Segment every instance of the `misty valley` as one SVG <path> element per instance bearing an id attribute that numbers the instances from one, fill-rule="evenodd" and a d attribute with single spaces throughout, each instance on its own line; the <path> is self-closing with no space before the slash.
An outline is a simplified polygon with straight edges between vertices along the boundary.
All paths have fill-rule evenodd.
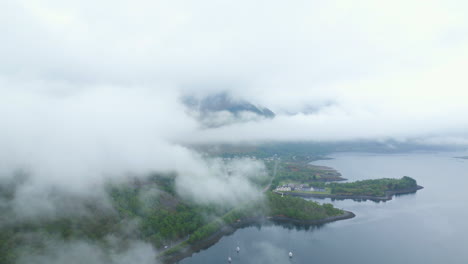
<path id="1" fill-rule="evenodd" d="M 226 201 L 207 201 L 197 196 L 187 196 L 177 179 L 177 173 L 158 173 L 136 177 L 130 175 L 119 181 L 109 181 L 104 184 L 104 192 L 96 196 L 75 196 L 50 188 L 45 194 L 50 207 L 54 208 L 53 212 L 39 212 L 33 216 L 22 215 L 15 206 L 23 188 L 27 188 L 29 179 L 26 172 L 19 171 L 1 184 L 2 225 L 0 235 L 0 263 L 15 263 L 42 257 L 46 259 L 57 250 L 70 243 L 82 243 L 91 244 L 97 258 L 112 262 L 114 258 L 119 258 L 118 252 L 125 254 L 136 254 L 135 242 L 143 243 L 153 259 L 168 263 L 173 263 L 212 245 L 224 236 L 252 225 L 271 223 L 287 223 L 309 227 L 355 217 L 354 213 L 336 208 L 330 203 L 306 200 L 299 197 L 316 197 L 323 198 L 387 200 L 395 193 L 412 193 L 420 188 L 414 179 L 406 176 L 400 179 L 375 179 L 341 183 L 344 179 L 339 172 L 330 167 L 311 165 L 311 161 L 328 160 L 323 156 L 303 155 L 300 150 L 288 152 L 264 153 L 264 158 L 255 156 L 258 150 L 248 153 L 210 153 L 208 158 L 216 160 L 218 166 L 227 171 L 227 178 L 239 177 L 238 170 L 245 170 L 244 166 L 250 162 L 262 162 L 264 171 L 255 170 L 256 175 L 249 180 L 250 188 L 246 191 L 257 193 L 246 200 Z M 229 193 L 231 188 L 241 188 L 233 185 L 220 191 Z M 29 207 L 41 207 L 30 200 Z M 199 185 L 207 190 L 213 187 Z"/>
<path id="2" fill-rule="evenodd" d="M 320 1 L 182 0 L 0 0 L 0 264 L 375 264 L 468 264 L 467 190 L 468 182 L 468 31 L 468 1 L 454 0 L 408 1 L 342 0 Z"/>

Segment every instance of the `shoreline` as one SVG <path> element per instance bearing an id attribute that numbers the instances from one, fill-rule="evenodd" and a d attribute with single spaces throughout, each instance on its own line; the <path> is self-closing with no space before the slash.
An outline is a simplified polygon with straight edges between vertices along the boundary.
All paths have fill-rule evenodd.
<path id="1" fill-rule="evenodd" d="M 394 191 L 386 191 L 386 196 L 377 196 L 355 195 L 343 195 L 325 194 L 303 193 L 284 192 L 284 195 L 288 195 L 293 196 L 311 198 L 328 198 L 342 200 L 346 199 L 361 200 L 383 201 L 387 201 L 392 200 L 393 196 L 398 195 L 415 193 L 419 190 L 423 189 L 424 187 L 418 185 L 417 187 L 402 190 Z"/>
<path id="2" fill-rule="evenodd" d="M 302 220 L 281 216 L 257 217 L 253 218 L 243 219 L 239 222 L 232 224 L 225 224 L 218 230 L 208 237 L 192 245 L 188 245 L 180 250 L 180 251 L 169 255 L 161 256 L 158 259 L 165 264 L 173 264 L 200 251 L 208 248 L 215 244 L 224 236 L 234 233 L 236 230 L 254 225 L 261 225 L 267 223 L 284 222 L 302 225 L 319 225 L 336 221 L 354 218 L 356 215 L 352 212 L 344 210 L 343 214 L 316 220 Z"/>
<path id="3" fill-rule="evenodd" d="M 344 213 L 340 215 L 328 217 L 323 219 L 313 220 L 300 220 L 283 216 L 274 216 L 267 219 L 270 220 L 274 222 L 287 222 L 302 225 L 319 225 L 336 221 L 350 219 L 355 217 L 356 216 L 353 212 L 344 210 L 341 210 L 345 212 Z"/>

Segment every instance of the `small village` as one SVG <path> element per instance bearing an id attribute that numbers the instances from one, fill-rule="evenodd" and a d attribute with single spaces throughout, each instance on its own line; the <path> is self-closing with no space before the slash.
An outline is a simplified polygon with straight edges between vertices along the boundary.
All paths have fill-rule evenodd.
<path id="1" fill-rule="evenodd" d="M 293 191 L 302 192 L 326 192 L 326 188 L 322 188 L 310 186 L 307 184 L 299 184 L 287 183 L 289 184 L 284 184 L 277 187 L 274 191 L 279 192 L 289 192 Z"/>

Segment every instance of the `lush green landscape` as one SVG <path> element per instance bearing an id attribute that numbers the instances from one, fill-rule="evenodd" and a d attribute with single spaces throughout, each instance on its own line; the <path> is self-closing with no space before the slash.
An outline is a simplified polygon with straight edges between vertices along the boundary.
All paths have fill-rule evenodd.
<path id="1" fill-rule="evenodd" d="M 341 183 L 333 181 L 344 180 L 339 172 L 331 168 L 309 165 L 310 161 L 326 157 L 308 153 L 305 148 L 295 146 L 294 155 L 287 153 L 288 147 L 279 145 L 265 148 L 250 149 L 248 153 L 254 153 L 261 156 L 268 172 L 265 176 L 256 178 L 252 183 L 259 189 L 270 189 L 264 193 L 262 199 L 239 205 L 202 204 L 180 197 L 175 189 L 176 174 L 156 174 L 141 178 L 134 178 L 124 182 L 108 182 L 105 191 L 110 206 L 102 206 L 99 202 L 88 199 L 71 198 L 71 204 L 78 204 L 88 213 L 75 215 L 65 213 L 52 218 L 37 219 L 26 221 L 6 221 L 14 216 L 12 207 L 6 206 L 14 198 L 15 188 L 22 184 L 22 177 L 17 177 L 11 182 L 1 182 L 0 193 L 3 224 L 0 228 L 0 263 L 14 263 L 19 253 L 24 251 L 40 253 L 49 240 L 68 241 L 82 240 L 93 241 L 104 248 L 108 246 L 108 236 L 121 240 L 125 248 L 125 241 L 140 240 L 150 243 L 159 250 L 161 256 L 173 255 L 211 237 L 227 226 L 235 228 L 244 224 L 267 218 L 293 219 L 304 223 L 329 219 L 344 215 L 344 211 L 335 208 L 330 204 L 322 204 L 287 195 L 283 197 L 271 191 L 280 184 L 291 183 L 323 189 L 315 193 L 320 195 L 381 197 L 392 191 L 411 190 L 418 187 L 415 180 L 406 176 L 400 179 L 380 179 Z M 224 157 L 231 158 L 241 154 L 242 150 L 235 150 L 233 154 L 223 154 Z M 295 190 L 290 193 L 303 194 L 308 192 Z M 254 159 L 259 157 L 248 156 Z"/>
<path id="2" fill-rule="evenodd" d="M 340 181 L 345 180 L 340 173 L 335 170 L 331 168 L 320 166 L 314 166 L 307 163 L 301 162 L 293 162 L 291 161 L 285 162 L 281 161 L 276 161 L 266 162 L 267 167 L 272 175 L 274 174 L 275 176 L 272 182 L 272 187 L 275 187 L 285 182 L 293 182 L 304 183 L 321 182 Z M 274 168 L 276 165 L 276 175 Z"/>
<path id="3" fill-rule="evenodd" d="M 364 141 L 332 142 L 313 142 L 309 141 L 268 143 L 260 144 L 217 144 L 216 146 L 210 145 L 195 145 L 191 147 L 197 150 L 218 157 L 229 157 L 254 156 L 261 159 L 275 156 L 280 158 L 284 161 L 295 161 L 310 162 L 316 160 L 323 159 L 328 155 L 333 153 L 348 152 L 387 153 L 395 153 L 408 152 L 416 150 L 428 150 L 426 151 L 450 149 L 442 146 L 434 146 L 408 143 L 390 140 L 379 142 L 362 140 Z"/>
<path id="4" fill-rule="evenodd" d="M 282 215 L 294 219 L 307 221 L 314 220 L 324 219 L 328 217 L 335 216 L 343 214 L 342 210 L 334 208 L 332 204 L 328 204 L 326 203 L 322 205 L 316 202 L 304 200 L 304 199 L 295 197 L 287 196 L 282 197 L 275 194 L 269 193 L 268 197 L 269 199 L 270 212 L 268 213 L 272 216 L 280 216 Z"/>
<path id="5" fill-rule="evenodd" d="M 380 179 L 364 180 L 353 182 L 339 183 L 335 182 L 331 183 L 322 183 L 318 182 L 309 184 L 311 186 L 324 189 L 326 191 L 314 191 L 294 190 L 284 193 L 297 194 L 312 194 L 349 197 L 356 197 L 360 196 L 365 197 L 386 197 L 389 191 L 394 193 L 415 191 L 420 188 L 415 180 L 407 176 L 405 176 L 400 179 L 394 179 L 386 178 Z"/>
<path id="6" fill-rule="evenodd" d="M 365 180 L 347 183 L 330 183 L 329 186 L 331 189 L 331 194 L 340 195 L 352 195 L 373 196 L 380 197 L 385 196 L 387 191 L 397 191 L 413 189 L 418 187 L 416 180 L 413 179 L 407 176 L 405 176 L 400 179 L 391 179 L 387 178 L 381 179 Z"/>
<path id="7" fill-rule="evenodd" d="M 89 213 L 80 216 L 74 215 L 66 215 L 53 219 L 44 219 L 35 221 L 11 222 L 0 227 L 0 263 L 14 263 L 18 253 L 25 249 L 40 253 L 42 249 L 49 239 L 68 241 L 79 240 L 95 241 L 106 248 L 106 238 L 111 235 L 123 241 L 139 239 L 150 243 L 156 248 L 160 249 L 165 254 L 175 253 L 182 248 L 195 244 L 216 232 L 226 225 L 235 225 L 247 219 L 263 219 L 267 217 L 282 216 L 306 221 L 322 219 L 344 213 L 329 204 L 321 205 L 317 203 L 294 197 L 282 197 L 271 192 L 266 192 L 263 199 L 236 207 L 211 204 L 200 205 L 182 198 L 178 196 L 174 189 L 174 183 L 175 175 L 153 175 L 144 180 L 135 179 L 124 183 L 114 184 L 108 184 L 107 193 L 113 208 L 98 207 L 96 201 L 73 201 L 83 205 Z M 3 198 L 9 198 L 6 189 L 2 189 Z M 30 234 L 34 234 L 39 239 L 30 240 Z M 167 245 L 173 245 L 167 250 L 162 250 Z M 132 230 L 128 230 L 129 226 L 133 226 Z"/>
<path id="8" fill-rule="evenodd" d="M 388 179 L 390 178 L 381 179 L 365 180 L 353 182 L 338 182 L 345 180 L 340 173 L 333 169 L 328 167 L 311 165 L 309 161 L 319 159 L 327 159 L 326 157 L 309 155 L 304 149 L 294 145 L 287 147 L 280 145 L 275 145 L 276 147 L 265 148 L 264 152 L 274 156 L 266 159 L 265 163 L 271 175 L 275 175 L 269 190 L 273 190 L 279 186 L 291 184 L 294 185 L 303 185 L 309 188 L 312 187 L 323 189 L 320 191 L 306 191 L 302 189 L 291 190 L 290 194 L 312 194 L 342 196 L 358 196 L 381 197 L 386 196 L 387 192 L 397 192 L 407 190 L 415 190 L 419 188 L 415 179 L 405 176 L 400 179 Z M 297 155 L 280 155 L 272 154 L 274 150 L 282 153 L 283 146 L 287 149 L 292 148 Z"/>

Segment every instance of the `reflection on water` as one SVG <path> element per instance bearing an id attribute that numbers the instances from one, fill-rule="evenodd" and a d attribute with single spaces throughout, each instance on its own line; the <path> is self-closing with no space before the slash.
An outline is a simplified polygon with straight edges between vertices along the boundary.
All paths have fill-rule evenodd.
<path id="1" fill-rule="evenodd" d="M 451 157 L 466 155 L 466 153 L 441 153 L 435 154 L 390 155 L 346 154 L 334 155 L 335 159 L 315 162 L 316 164 L 334 167 L 350 180 L 389 177 L 400 177 L 407 175 L 414 178 L 425 188 L 414 194 L 394 196 L 393 200 L 385 202 L 319 199 L 318 202 L 332 202 L 335 206 L 357 213 L 355 218 L 313 227 L 303 227 L 286 223 L 247 227 L 221 239 L 217 244 L 180 262 L 185 264 L 206 263 L 227 263 L 227 259 L 230 255 L 234 263 L 399 263 L 468 263 L 468 224 L 465 223 L 468 218 L 468 191 L 468 160 L 459 160 Z M 294 255 L 292 259 L 287 256 L 290 250 Z M 238 245 L 241 249 L 240 253 L 234 252 Z"/>

